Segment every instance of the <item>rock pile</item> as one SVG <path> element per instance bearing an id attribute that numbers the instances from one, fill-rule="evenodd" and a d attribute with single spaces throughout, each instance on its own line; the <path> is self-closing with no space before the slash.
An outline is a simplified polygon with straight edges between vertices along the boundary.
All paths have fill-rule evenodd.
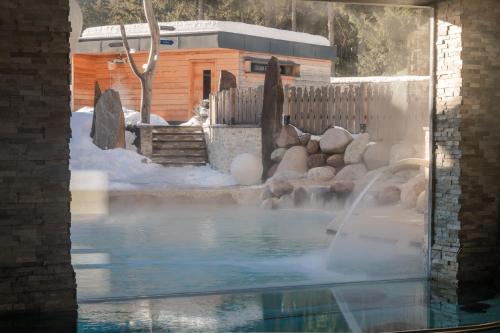
<path id="1" fill-rule="evenodd" d="M 283 126 L 275 143 L 277 147 L 270 156 L 272 163 L 269 176 L 262 198 L 262 206 L 268 208 L 282 208 L 297 207 L 318 199 L 324 203 L 333 198 L 345 198 L 360 187 L 381 168 L 394 164 L 403 159 L 419 157 L 417 151 L 412 144 L 401 142 L 392 145 L 382 142 L 371 142 L 367 133 L 355 135 L 340 127 L 329 128 L 322 136 L 314 136 L 307 133 L 302 133 L 291 125 Z M 372 193 L 375 204 L 380 205 L 390 205 L 399 204 L 404 208 L 413 209 L 422 214 L 426 211 L 426 188 L 427 182 L 422 172 L 417 167 L 412 170 L 400 171 L 393 175 Z"/>

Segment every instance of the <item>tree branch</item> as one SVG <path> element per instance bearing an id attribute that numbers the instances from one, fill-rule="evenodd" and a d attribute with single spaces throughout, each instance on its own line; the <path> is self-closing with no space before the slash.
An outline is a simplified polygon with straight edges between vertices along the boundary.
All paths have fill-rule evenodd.
<path id="1" fill-rule="evenodd" d="M 120 28 L 123 44 L 124 47 L 131 67 L 133 72 L 138 78 L 142 80 L 142 76 L 144 74 L 140 72 L 137 67 L 134 59 L 132 56 L 128 42 L 124 25 L 120 23 Z"/>
<path id="2" fill-rule="evenodd" d="M 151 44 L 148 62 L 146 68 L 144 72 L 148 74 L 151 72 L 154 72 L 159 55 L 158 51 L 160 43 L 160 31 L 159 26 L 154 13 L 154 9 L 151 0 L 144 0 L 144 7 L 146 19 L 148 24 L 151 35 Z"/>

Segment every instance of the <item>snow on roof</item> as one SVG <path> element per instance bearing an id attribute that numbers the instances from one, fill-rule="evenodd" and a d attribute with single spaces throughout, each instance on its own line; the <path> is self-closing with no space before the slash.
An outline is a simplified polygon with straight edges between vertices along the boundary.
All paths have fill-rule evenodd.
<path id="1" fill-rule="evenodd" d="M 160 22 L 159 26 L 171 26 L 175 27 L 175 31 L 161 31 L 161 36 L 175 36 L 189 34 L 226 32 L 287 41 L 319 45 L 326 46 L 330 45 L 329 40 L 322 36 L 299 32 L 270 28 L 258 25 L 249 24 L 238 22 L 206 20 L 194 21 Z M 94 27 L 85 29 L 82 35 L 82 39 L 121 38 L 120 29 L 118 25 Z M 146 22 L 139 24 L 130 24 L 125 26 L 127 36 L 149 36 L 149 32 Z"/>

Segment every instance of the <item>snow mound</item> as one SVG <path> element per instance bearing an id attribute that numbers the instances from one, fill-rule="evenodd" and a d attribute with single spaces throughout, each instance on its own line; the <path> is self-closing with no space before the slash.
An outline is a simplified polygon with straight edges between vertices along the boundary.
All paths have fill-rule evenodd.
<path id="1" fill-rule="evenodd" d="M 188 34 L 219 32 L 225 32 L 266 38 L 318 45 L 326 46 L 330 46 L 328 39 L 322 36 L 267 27 L 256 25 L 230 21 L 202 20 L 190 21 L 160 22 L 158 26 L 171 26 L 175 27 L 175 31 L 161 31 L 161 36 L 176 36 Z M 89 28 L 85 29 L 82 35 L 82 39 L 109 38 L 121 38 L 120 29 L 118 25 L 112 25 L 108 26 L 102 26 Z M 147 24 L 142 23 L 138 24 L 130 24 L 125 26 L 126 32 L 129 37 L 149 36 L 149 30 Z"/>
<path id="2" fill-rule="evenodd" d="M 130 126 L 137 125 L 141 123 L 141 117 L 140 112 L 139 112 L 125 108 L 123 108 L 124 115 L 125 119 L 125 124 L 126 126 Z M 151 114 L 150 119 L 151 126 L 152 125 L 163 125 L 167 126 L 169 125 L 167 121 L 166 121 L 161 117 L 155 114 Z M 91 108 L 86 108 L 86 110 L 90 109 L 92 111 L 94 110 Z"/>
<path id="3" fill-rule="evenodd" d="M 71 120 L 72 137 L 70 143 L 70 170 L 75 171 L 100 171 L 106 174 L 109 181 L 109 190 L 152 189 L 175 187 L 217 187 L 234 185 L 235 183 L 232 177 L 213 170 L 209 166 L 197 167 L 166 167 L 153 163 L 148 159 L 131 150 L 122 149 L 102 150 L 94 145 L 89 135 L 92 123 L 93 109 L 88 106 L 73 113 Z"/>

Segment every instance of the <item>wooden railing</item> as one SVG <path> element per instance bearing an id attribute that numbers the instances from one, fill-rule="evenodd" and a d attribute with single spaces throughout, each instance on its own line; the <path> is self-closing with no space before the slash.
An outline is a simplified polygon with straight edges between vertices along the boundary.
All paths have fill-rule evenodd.
<path id="1" fill-rule="evenodd" d="M 339 126 L 347 129 L 352 133 L 368 132 L 372 140 L 386 140 L 395 141 L 410 137 L 414 140 L 420 140 L 424 134 L 422 128 L 428 125 L 427 82 L 422 81 L 403 82 L 403 86 L 388 82 L 374 82 L 333 84 L 320 87 L 284 87 L 284 99 L 283 114 L 289 117 L 290 123 L 305 132 L 318 135 L 322 134 L 326 129 L 332 126 Z M 212 124 L 259 124 L 262 110 L 263 87 L 246 89 L 233 89 L 210 95 L 210 116 Z M 405 105 L 399 105 L 401 98 L 405 101 Z"/>

